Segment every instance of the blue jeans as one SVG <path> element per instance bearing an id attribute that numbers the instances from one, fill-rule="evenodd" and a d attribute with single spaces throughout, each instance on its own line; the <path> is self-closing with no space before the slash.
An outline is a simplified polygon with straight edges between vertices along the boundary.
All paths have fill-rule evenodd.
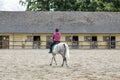
<path id="1" fill-rule="evenodd" d="M 50 47 L 50 52 L 52 52 L 52 47 L 56 44 L 60 43 L 60 41 L 53 41 L 53 42 Z"/>

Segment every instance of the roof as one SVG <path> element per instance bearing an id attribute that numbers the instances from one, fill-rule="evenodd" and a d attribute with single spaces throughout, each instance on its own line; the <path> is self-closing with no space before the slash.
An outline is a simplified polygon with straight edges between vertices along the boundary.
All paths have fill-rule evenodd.
<path id="1" fill-rule="evenodd" d="M 62 34 L 63 33 L 120 33 L 120 12 L 27 12 L 29 11 L 23 12 L 6 12 L 2 11 L 1 13 L 0 11 L 0 33 L 50 33 L 54 32 L 55 27 L 56 28 L 59 28 Z"/>

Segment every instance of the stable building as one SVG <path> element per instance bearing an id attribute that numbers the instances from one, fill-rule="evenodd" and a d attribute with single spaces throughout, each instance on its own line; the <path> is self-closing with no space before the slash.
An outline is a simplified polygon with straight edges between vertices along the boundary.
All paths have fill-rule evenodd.
<path id="1" fill-rule="evenodd" d="M 52 34 L 56 28 L 60 29 L 60 31 L 62 34 L 61 40 L 62 42 L 66 42 L 69 46 L 70 48 L 85 49 L 120 49 L 120 12 L 26 12 L 7 12 L 1 11 L 0 14 L 0 49 L 22 49 L 20 48 L 27 49 L 34 49 L 49 48 L 49 46 L 51 43 L 51 38 Z"/>

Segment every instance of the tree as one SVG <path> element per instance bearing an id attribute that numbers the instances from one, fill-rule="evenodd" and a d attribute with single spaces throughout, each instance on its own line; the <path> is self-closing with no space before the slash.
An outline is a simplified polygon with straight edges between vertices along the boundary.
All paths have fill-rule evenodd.
<path id="1" fill-rule="evenodd" d="M 115 12 L 120 11 L 120 0 L 26 0 L 24 1 L 20 0 L 20 2 L 22 5 L 25 4 L 27 5 L 27 9 L 25 10 L 30 11 L 48 11 L 52 10 L 57 11 L 113 11 Z"/>
<path id="2" fill-rule="evenodd" d="M 54 9 L 56 11 L 71 11 L 75 9 L 75 4 L 77 0 L 28 0 L 24 1 L 20 0 L 20 2 L 23 6 L 23 4 L 27 4 L 27 11 L 48 11 Z"/>

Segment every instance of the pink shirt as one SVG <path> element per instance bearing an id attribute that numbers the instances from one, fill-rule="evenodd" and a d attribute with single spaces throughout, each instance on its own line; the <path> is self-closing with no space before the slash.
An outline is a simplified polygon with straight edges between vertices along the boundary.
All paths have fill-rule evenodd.
<path id="1" fill-rule="evenodd" d="M 53 41 L 60 41 L 61 33 L 60 32 L 57 32 L 53 33 L 53 37 L 52 35 Z"/>

